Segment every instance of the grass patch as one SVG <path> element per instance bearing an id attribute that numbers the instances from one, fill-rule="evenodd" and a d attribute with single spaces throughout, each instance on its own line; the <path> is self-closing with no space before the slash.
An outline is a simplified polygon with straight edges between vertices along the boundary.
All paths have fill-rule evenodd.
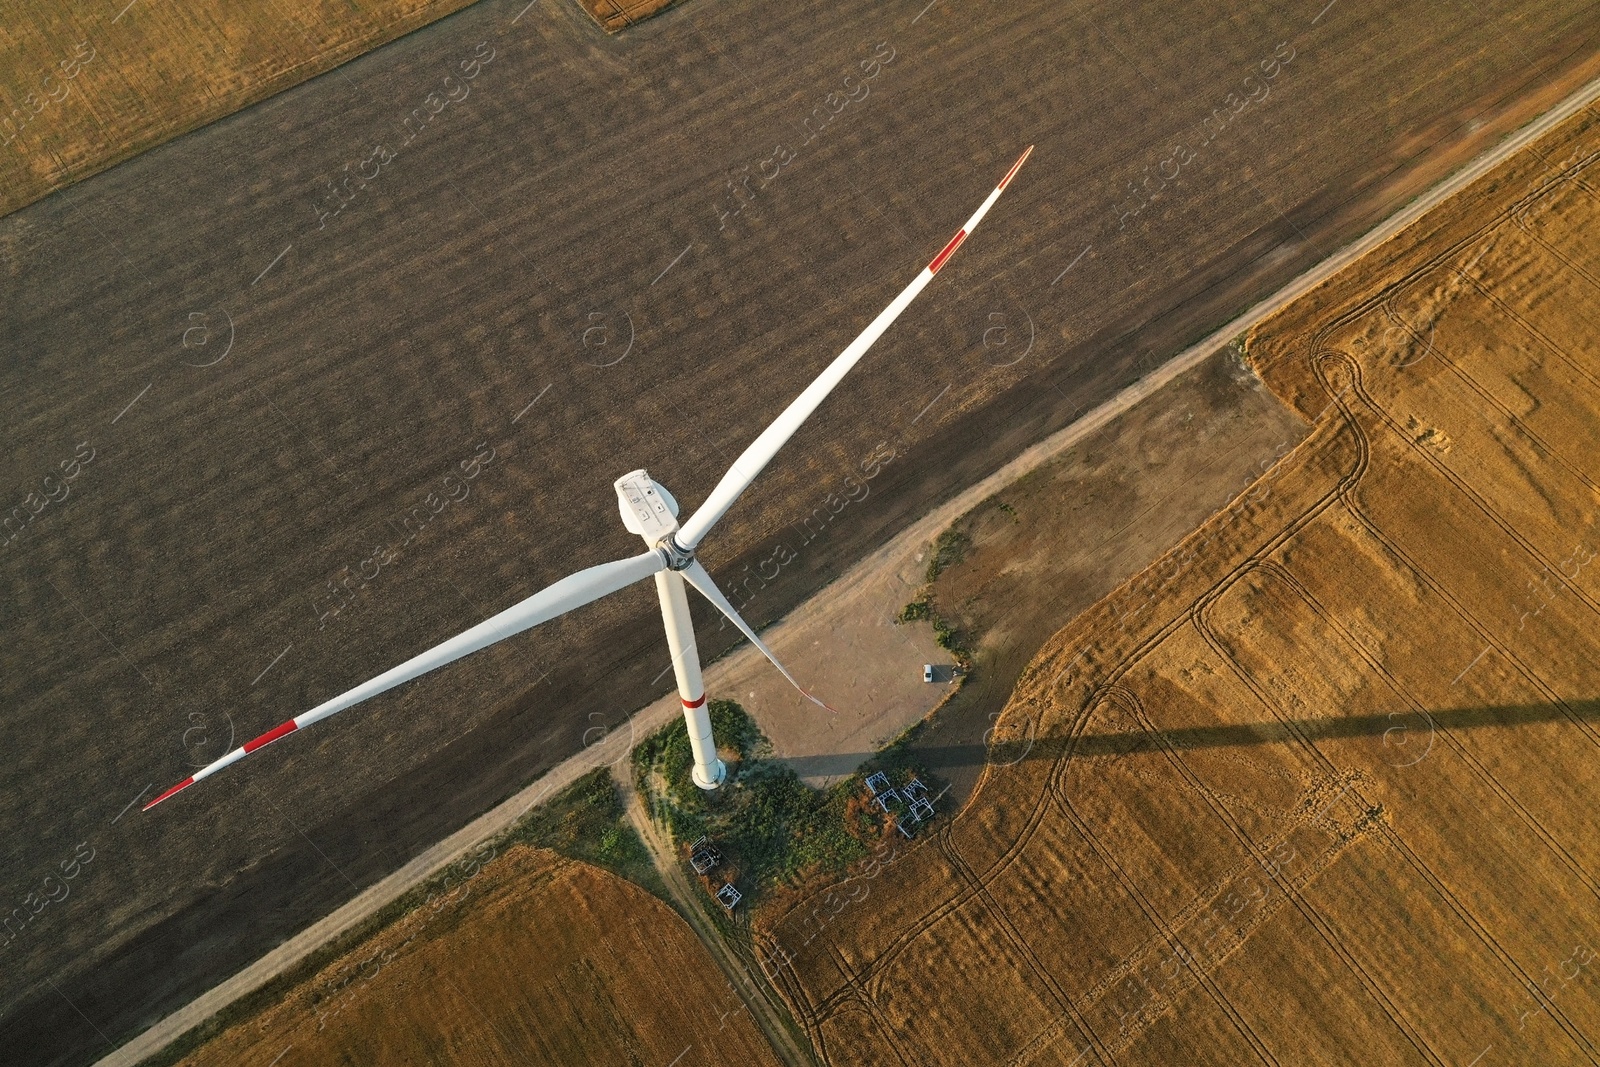
<path id="1" fill-rule="evenodd" d="M 753 906 L 771 890 L 796 887 L 817 878 L 832 877 L 868 856 L 881 841 L 895 832 L 895 817 L 872 804 L 863 779 L 878 768 L 889 771 L 897 786 L 918 770 L 902 746 L 892 746 L 857 773 L 825 790 L 808 787 L 790 767 L 770 758 L 770 744 L 738 702 L 718 700 L 708 705 L 714 730 L 729 768 L 726 783 L 713 793 L 697 788 L 689 777 L 692 760 L 686 724 L 680 719 L 662 728 L 635 748 L 633 755 L 635 780 L 655 815 L 681 847 L 708 836 L 723 853 L 724 862 L 702 881 L 709 893 L 731 880 Z M 933 787 L 933 780 L 922 772 L 922 781 Z"/>
<path id="2" fill-rule="evenodd" d="M 624 802 L 607 768 L 598 768 L 582 777 L 549 801 L 534 808 L 494 843 L 506 847 L 519 843 L 548 848 L 570 858 L 598 866 L 639 885 L 665 900 L 670 898 L 652 862 L 648 850 L 626 818 Z"/>
<path id="3" fill-rule="evenodd" d="M 936 642 L 953 656 L 963 670 L 970 669 L 971 657 L 962 633 L 944 619 L 938 611 L 933 598 L 933 587 L 940 575 L 948 568 L 961 562 L 971 544 L 970 536 L 963 531 L 951 528 L 941 533 L 936 540 L 925 573 L 925 585 L 919 592 L 918 597 L 904 606 L 896 617 L 899 624 L 925 620 L 931 622 Z M 1015 519 L 1015 512 L 1008 504 L 1000 507 Z"/>
<path id="4" fill-rule="evenodd" d="M 932 616 L 933 610 L 929 597 L 925 594 L 919 598 L 909 603 L 903 608 L 897 617 L 897 621 L 903 623 L 928 619 Z"/>
<path id="5" fill-rule="evenodd" d="M 970 537 L 963 531 L 948 529 L 939 535 L 935 542 L 932 557 L 928 563 L 925 580 L 931 586 L 945 569 L 962 561 L 971 543 Z"/>
<path id="6" fill-rule="evenodd" d="M 941 647 L 950 652 L 964 671 L 970 669 L 971 655 L 965 644 L 965 635 L 958 629 L 949 624 L 938 611 L 932 599 L 932 590 L 926 587 L 917 599 L 904 606 L 895 619 L 899 623 L 927 620 L 931 623 L 936 642 Z"/>
<path id="7" fill-rule="evenodd" d="M 689 777 L 694 758 L 683 718 L 664 726 L 634 748 L 634 775 L 642 796 L 681 847 L 707 836 L 723 851 L 723 862 L 704 882 L 708 894 L 731 880 L 753 905 L 770 889 L 787 888 L 841 872 L 867 856 L 894 831 L 894 817 L 871 804 L 865 776 L 884 768 L 897 786 L 919 771 L 898 741 L 849 777 L 827 789 L 812 789 L 790 767 L 771 758 L 771 745 L 744 708 L 735 701 L 711 701 L 709 717 L 728 766 L 728 778 L 715 793 L 700 789 Z M 935 785 L 929 774 L 919 773 L 926 785 Z"/>
<path id="8" fill-rule="evenodd" d="M 636 780 L 658 820 L 665 824 L 676 841 L 687 844 L 704 835 L 715 839 L 747 888 L 759 889 L 792 882 L 813 869 L 836 870 L 865 854 L 860 842 L 842 829 L 842 805 L 827 793 L 808 788 L 790 767 L 767 758 L 771 746 L 742 707 L 734 701 L 716 700 L 708 705 L 713 728 L 730 769 L 723 787 L 710 793 L 695 786 L 690 776 L 693 760 L 686 723 L 679 718 L 646 739 L 633 751 Z"/>

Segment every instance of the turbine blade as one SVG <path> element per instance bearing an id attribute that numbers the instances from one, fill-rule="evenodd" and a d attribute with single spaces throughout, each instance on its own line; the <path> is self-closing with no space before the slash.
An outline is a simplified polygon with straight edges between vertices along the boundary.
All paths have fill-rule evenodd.
<path id="1" fill-rule="evenodd" d="M 782 664 L 768 647 L 742 618 L 716 585 L 709 574 L 696 559 L 681 572 L 685 580 L 723 613 L 762 653 L 806 699 L 831 713 L 837 714 L 837 711 L 807 691 Z"/>
<path id="2" fill-rule="evenodd" d="M 653 549 L 640 555 L 591 567 L 564 578 L 515 605 L 370 680 L 278 726 L 206 766 L 143 806 L 146 811 L 187 787 L 219 771 L 260 748 L 284 736 L 467 655 L 649 577 L 666 567 L 664 555 Z"/>
<path id="3" fill-rule="evenodd" d="M 830 365 L 776 418 L 739 457 L 704 502 L 680 528 L 676 536 L 681 546 L 694 549 L 788 440 L 867 351 L 945 265 L 994 204 L 1032 152 L 1030 145 L 980 207 L 939 253 Z"/>

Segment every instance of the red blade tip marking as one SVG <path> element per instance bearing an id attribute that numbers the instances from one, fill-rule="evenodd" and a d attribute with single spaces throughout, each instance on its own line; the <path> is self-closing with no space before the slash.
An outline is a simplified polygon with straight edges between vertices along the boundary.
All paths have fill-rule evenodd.
<path id="1" fill-rule="evenodd" d="M 928 266 L 929 273 L 936 274 L 964 240 L 967 232 L 963 229 L 958 232 Z"/>
<path id="2" fill-rule="evenodd" d="M 686 709 L 693 709 L 702 706 L 706 701 L 706 696 L 703 694 L 692 702 L 688 700 L 685 700 L 680 697 L 681 702 Z"/>
<path id="3" fill-rule="evenodd" d="M 297 726 L 293 720 L 289 720 L 249 742 L 243 746 L 244 752 L 248 754 L 296 730 Z"/>
<path id="4" fill-rule="evenodd" d="M 1030 156 L 1035 146 L 1030 145 L 998 185 L 999 190 L 1003 191 Z"/>
<path id="5" fill-rule="evenodd" d="M 142 807 L 141 811 L 147 811 L 154 807 L 178 792 L 186 788 L 194 783 L 195 779 L 190 777 L 172 787 Z"/>
<path id="6" fill-rule="evenodd" d="M 839 714 L 838 710 L 834 708 L 818 698 L 808 691 L 801 690 L 802 693 L 808 700 L 835 715 Z"/>

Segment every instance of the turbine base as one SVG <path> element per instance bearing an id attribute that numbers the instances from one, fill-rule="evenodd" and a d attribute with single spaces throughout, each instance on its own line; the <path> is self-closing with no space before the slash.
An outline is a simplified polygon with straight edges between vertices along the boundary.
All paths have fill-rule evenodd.
<path id="1" fill-rule="evenodd" d="M 725 762 L 718 758 L 714 765 L 714 780 L 709 782 L 702 779 L 701 768 L 697 765 L 691 769 L 691 776 L 696 786 L 707 791 L 713 791 L 719 788 L 726 778 L 727 769 Z"/>

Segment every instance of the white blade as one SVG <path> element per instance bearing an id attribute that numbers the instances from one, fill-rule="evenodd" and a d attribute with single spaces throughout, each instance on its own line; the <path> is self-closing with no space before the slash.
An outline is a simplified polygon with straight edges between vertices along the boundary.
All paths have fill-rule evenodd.
<path id="1" fill-rule="evenodd" d="M 724 614 L 762 653 L 807 700 L 828 711 L 837 714 L 835 710 L 805 690 L 742 618 L 714 583 L 709 574 L 696 559 L 681 573 L 683 578 Z"/>
<path id="2" fill-rule="evenodd" d="M 693 550 L 773 457 L 865 353 L 927 285 L 994 204 L 1033 150 L 1030 145 L 995 189 L 944 248 L 869 326 L 777 417 L 740 456 L 705 501 L 680 528 L 676 536 L 680 546 Z"/>
<path id="3" fill-rule="evenodd" d="M 517 604 L 368 681 L 284 723 L 218 759 L 145 805 L 145 811 L 190 785 L 213 774 L 275 740 L 476 651 L 605 596 L 665 569 L 665 557 L 654 549 L 637 556 L 588 568 L 562 579 Z"/>

